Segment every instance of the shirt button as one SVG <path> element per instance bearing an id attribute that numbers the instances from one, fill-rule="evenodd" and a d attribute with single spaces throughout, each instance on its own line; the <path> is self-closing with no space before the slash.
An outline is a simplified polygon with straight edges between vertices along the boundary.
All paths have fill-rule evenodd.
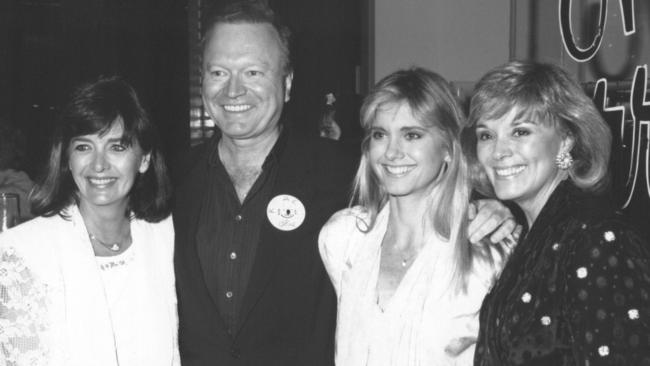
<path id="1" fill-rule="evenodd" d="M 226 293 L 226 297 L 229 299 L 232 298 L 233 294 L 232 291 L 227 291 Z"/>
<path id="2" fill-rule="evenodd" d="M 229 257 L 230 257 L 231 260 L 234 260 L 238 257 L 237 256 L 236 252 L 231 252 Z"/>
<path id="3" fill-rule="evenodd" d="M 235 216 L 235 221 L 239 222 L 240 221 L 242 220 L 242 215 L 239 214 Z"/>

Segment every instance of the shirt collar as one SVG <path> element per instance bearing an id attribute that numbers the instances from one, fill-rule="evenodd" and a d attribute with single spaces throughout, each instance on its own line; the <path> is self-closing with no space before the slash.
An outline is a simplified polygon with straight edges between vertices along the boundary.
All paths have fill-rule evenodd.
<path id="1" fill-rule="evenodd" d="M 280 120 L 279 125 L 281 130 L 279 136 L 271 150 L 265 159 L 262 168 L 266 167 L 270 164 L 277 164 L 283 153 L 287 144 L 288 136 L 288 128 L 284 122 Z M 222 136 L 221 132 L 217 130 L 212 138 L 211 138 L 207 149 L 209 154 L 208 159 L 209 165 L 214 166 L 220 165 L 221 163 L 218 150 L 218 144 Z"/>

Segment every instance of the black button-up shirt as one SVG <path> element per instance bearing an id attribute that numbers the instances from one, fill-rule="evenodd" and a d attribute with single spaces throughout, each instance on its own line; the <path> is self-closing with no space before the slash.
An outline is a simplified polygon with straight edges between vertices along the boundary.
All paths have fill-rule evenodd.
<path id="1" fill-rule="evenodd" d="M 232 182 L 219 156 L 217 144 L 214 144 L 209 160 L 209 181 L 214 183 L 210 189 L 209 202 L 205 202 L 201 215 L 199 230 L 209 231 L 208 240 L 198 242 L 198 251 L 203 263 L 213 263 L 214 265 L 204 267 L 204 273 L 209 283 L 216 284 L 216 288 L 209 289 L 213 296 L 231 335 L 236 331 L 242 305 L 258 246 L 260 231 L 266 217 L 266 207 L 270 200 L 278 169 L 278 159 L 286 143 L 286 135 L 282 134 L 262 165 L 262 171 L 243 201 L 240 202 Z"/>

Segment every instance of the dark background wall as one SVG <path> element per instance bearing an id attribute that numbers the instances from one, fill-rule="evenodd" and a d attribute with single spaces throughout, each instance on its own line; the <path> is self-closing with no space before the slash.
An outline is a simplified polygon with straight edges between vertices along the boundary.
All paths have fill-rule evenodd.
<path id="1" fill-rule="evenodd" d="M 317 123 L 324 111 L 326 94 L 331 93 L 336 96 L 337 120 L 343 131 L 341 140 L 354 144 L 361 135 L 358 119 L 358 109 L 360 105 L 361 33 L 362 29 L 361 18 L 361 2 L 346 0 L 315 1 L 297 0 L 270 0 L 269 5 L 287 20 L 294 34 L 293 57 L 295 61 L 295 73 L 290 107 L 300 122 L 294 127 L 308 133 L 317 134 Z"/>
<path id="2" fill-rule="evenodd" d="M 36 175 L 45 158 L 54 119 L 74 86 L 102 75 L 121 75 L 133 84 L 156 124 L 160 127 L 168 155 L 174 155 L 178 149 L 188 144 L 188 55 L 187 0 L 5 0 L 0 7 L 0 114 L 21 129 L 27 137 L 27 154 L 24 168 L 32 177 Z"/>

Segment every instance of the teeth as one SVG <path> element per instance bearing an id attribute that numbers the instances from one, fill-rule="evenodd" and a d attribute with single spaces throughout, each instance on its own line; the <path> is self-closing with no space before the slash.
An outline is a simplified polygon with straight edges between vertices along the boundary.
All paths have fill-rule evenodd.
<path id="1" fill-rule="evenodd" d="M 225 105 L 223 106 L 226 111 L 231 112 L 242 112 L 250 109 L 253 106 L 246 104 L 241 104 L 239 105 Z"/>
<path id="2" fill-rule="evenodd" d="M 525 169 L 525 166 L 519 166 L 515 167 L 512 167 L 499 169 L 495 169 L 496 174 L 501 177 L 513 176 L 519 173 Z"/>
<path id="3" fill-rule="evenodd" d="M 390 174 L 396 175 L 400 175 L 404 174 L 413 169 L 413 166 L 390 166 L 386 165 L 385 168 Z"/>
<path id="4" fill-rule="evenodd" d="M 104 185 L 109 183 L 115 180 L 115 178 L 89 178 L 89 180 L 92 184 L 97 185 Z"/>

